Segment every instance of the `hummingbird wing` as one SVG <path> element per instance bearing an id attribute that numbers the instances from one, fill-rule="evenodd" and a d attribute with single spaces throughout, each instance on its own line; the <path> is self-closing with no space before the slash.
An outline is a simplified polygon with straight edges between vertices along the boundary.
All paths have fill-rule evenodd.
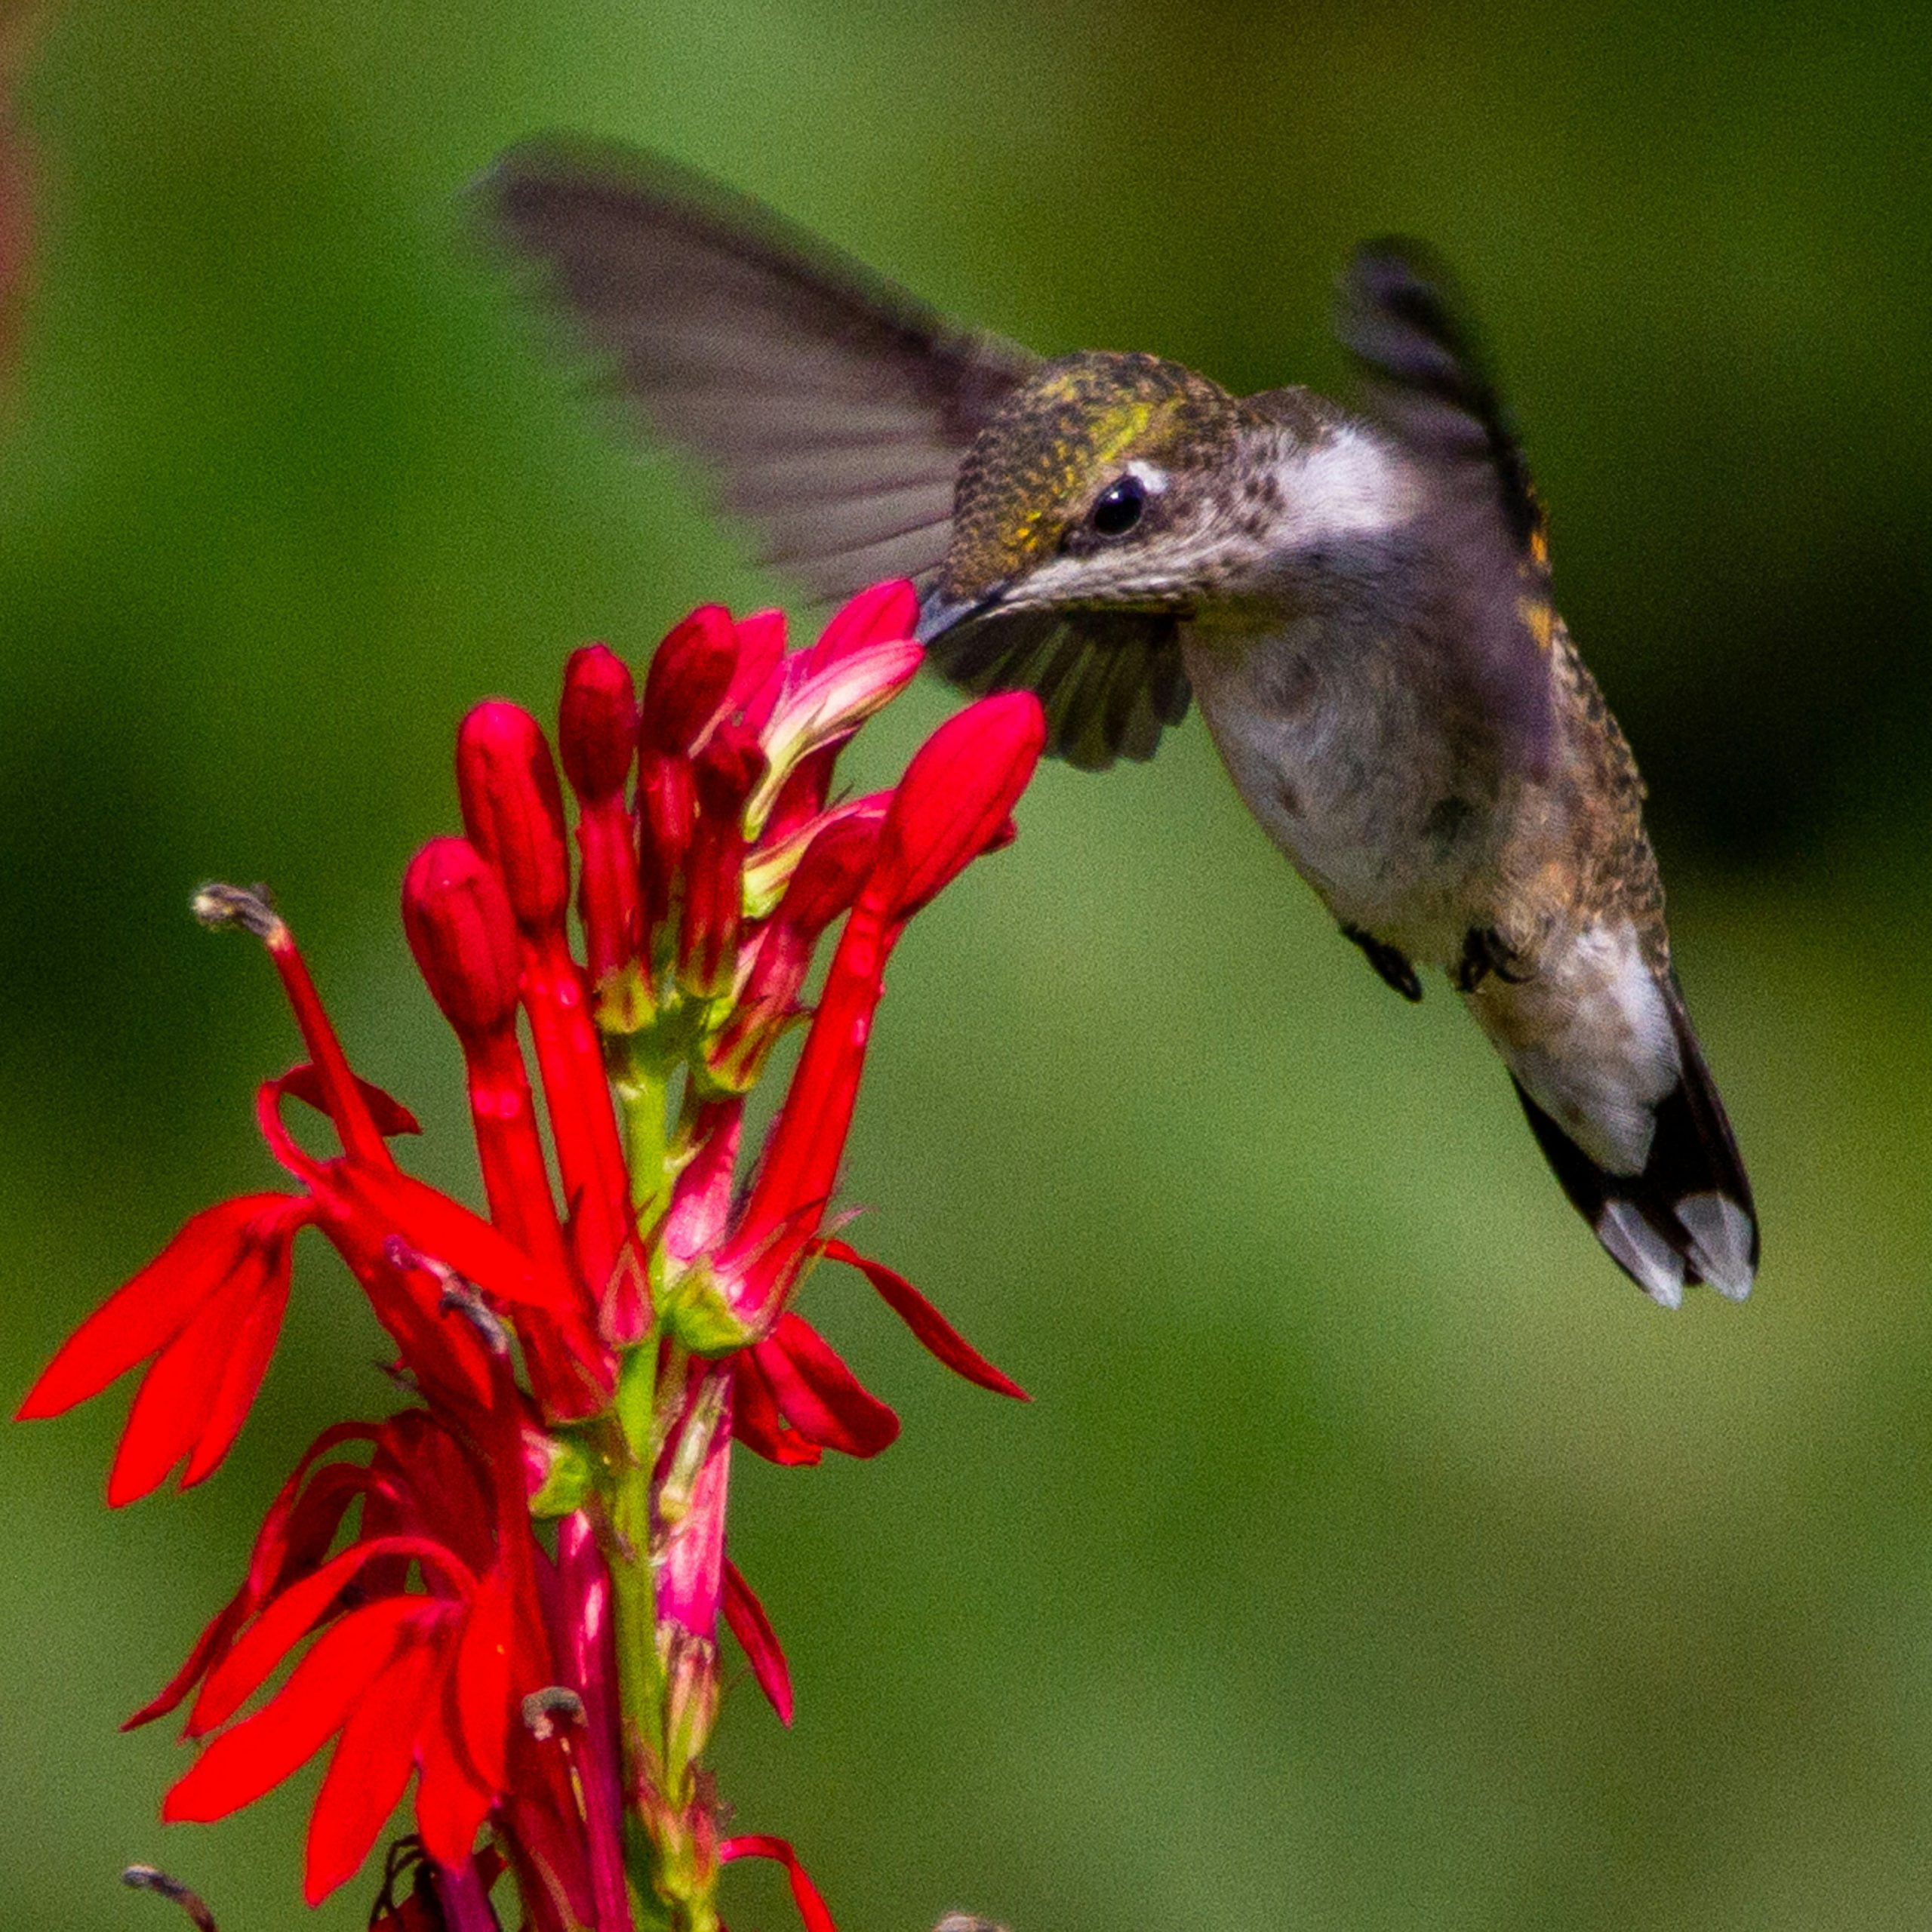
<path id="1" fill-rule="evenodd" d="M 910 577 L 924 589 L 945 555 L 951 529 L 955 480 L 966 451 L 1004 397 L 1038 364 L 1027 351 L 994 338 L 960 331 L 884 279 L 787 224 L 758 204 L 665 161 L 619 147 L 543 140 L 510 151 L 478 189 L 486 223 L 517 251 L 549 269 L 556 294 L 597 347 L 615 356 L 617 386 L 660 435 L 703 459 L 718 479 L 724 501 L 760 533 L 766 559 L 824 599 L 837 600 L 882 577 Z"/>
<path id="2" fill-rule="evenodd" d="M 989 614 L 955 623 L 931 638 L 928 660 L 950 681 L 975 694 L 1026 688 L 1039 697 L 1047 716 L 1048 753 L 1085 771 L 1105 770 L 1120 756 L 1143 761 L 1154 755 L 1163 730 L 1185 718 L 1191 697 L 1174 618 L 1156 614 L 1094 611 L 1065 613 L 1042 609 Z"/>
<path id="3" fill-rule="evenodd" d="M 1550 605 L 1546 521 L 1521 449 L 1449 269 L 1424 244 L 1387 238 L 1361 245 L 1343 275 L 1337 304 L 1337 334 L 1364 371 L 1370 406 L 1386 427 L 1435 475 L 1433 542 L 1459 620 L 1449 629 L 1510 752 L 1538 776 L 1546 771 L 1553 732 Z"/>

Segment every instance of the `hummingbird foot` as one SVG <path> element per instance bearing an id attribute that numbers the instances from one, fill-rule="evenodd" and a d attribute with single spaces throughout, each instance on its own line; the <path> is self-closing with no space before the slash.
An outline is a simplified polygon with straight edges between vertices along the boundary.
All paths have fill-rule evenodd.
<path id="1" fill-rule="evenodd" d="M 1461 958 L 1451 977 L 1457 990 L 1465 995 L 1474 992 L 1492 974 L 1506 985 L 1519 985 L 1527 980 L 1532 970 L 1523 956 L 1509 946 L 1494 927 L 1469 929 L 1465 937 Z"/>
<path id="2" fill-rule="evenodd" d="M 1340 928 L 1343 935 L 1358 946 L 1381 979 L 1411 1003 L 1420 1003 L 1423 989 L 1414 964 L 1398 948 L 1377 940 L 1361 928 L 1344 924 Z"/>

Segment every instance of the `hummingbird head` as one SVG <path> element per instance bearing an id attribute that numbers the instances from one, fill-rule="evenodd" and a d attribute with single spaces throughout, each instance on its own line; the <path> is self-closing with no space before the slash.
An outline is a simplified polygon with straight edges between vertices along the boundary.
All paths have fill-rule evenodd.
<path id="1" fill-rule="evenodd" d="M 1407 479 L 1386 449 L 1331 405 L 1300 389 L 1280 389 L 1239 400 L 1183 365 L 1146 355 L 1090 352 L 1048 363 L 1012 392 L 973 445 L 958 476 L 950 546 L 925 608 L 920 633 L 928 641 L 968 620 L 1045 611 L 1177 617 L 1290 589 L 1300 564 L 1317 575 L 1336 565 L 1355 537 L 1380 536 L 1407 514 Z"/>
<path id="2" fill-rule="evenodd" d="M 1185 607 L 1198 592 L 1195 568 L 1201 539 L 1213 527 L 1240 428 L 1240 405 L 1214 383 L 1177 364 L 1144 354 L 1088 352 L 1049 362 L 1014 391 L 976 441 L 961 469 L 955 492 L 952 537 L 935 589 L 935 606 L 961 615 L 996 598 L 1002 608 L 1077 608 L 1168 611 Z"/>

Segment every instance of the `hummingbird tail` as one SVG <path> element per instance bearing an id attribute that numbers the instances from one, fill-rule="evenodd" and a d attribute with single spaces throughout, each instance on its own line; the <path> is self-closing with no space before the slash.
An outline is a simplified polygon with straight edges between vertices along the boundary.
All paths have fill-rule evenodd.
<path id="1" fill-rule="evenodd" d="M 1707 1283 L 1730 1300 L 1742 1300 L 1751 1290 L 1759 1258 L 1759 1234 L 1752 1192 L 1730 1125 L 1673 977 L 1660 983 L 1678 1050 L 1679 1079 L 1655 1106 L 1654 1131 L 1644 1166 L 1637 1174 L 1611 1173 L 1580 1148 L 1516 1081 L 1516 1091 L 1536 1137 L 1565 1193 L 1617 1264 L 1662 1306 L 1676 1307 L 1686 1284 Z"/>

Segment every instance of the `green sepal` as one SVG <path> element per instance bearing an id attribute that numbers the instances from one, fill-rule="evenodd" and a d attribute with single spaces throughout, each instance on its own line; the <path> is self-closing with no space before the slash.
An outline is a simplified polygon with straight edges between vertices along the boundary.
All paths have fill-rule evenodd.
<path id="1" fill-rule="evenodd" d="M 761 1078 L 773 1050 L 787 1032 L 810 1017 L 809 1009 L 796 1006 L 775 1016 L 741 1005 L 706 1042 L 702 1058 L 692 1063 L 692 1075 L 702 1098 L 710 1099 L 740 1097 L 750 1092 Z M 734 1038 L 731 1020 L 740 1022 Z"/>
<path id="2" fill-rule="evenodd" d="M 774 845 L 751 851 L 743 869 L 741 905 L 743 918 L 751 923 L 770 917 L 783 897 L 818 826 L 810 821 L 805 827 Z"/>
<path id="3" fill-rule="evenodd" d="M 552 1458 L 544 1481 L 528 1504 L 532 1516 L 540 1520 L 549 1520 L 570 1514 L 581 1507 L 595 1485 L 595 1465 L 592 1455 L 568 1429 L 553 1432 L 549 1438 Z"/>
<path id="4" fill-rule="evenodd" d="M 700 1261 L 666 1284 L 659 1309 L 660 1321 L 675 1339 L 692 1354 L 709 1358 L 722 1357 L 759 1339 L 758 1334 L 732 1310 L 709 1266 Z"/>
<path id="5" fill-rule="evenodd" d="M 651 1026 L 657 1019 L 657 1008 L 651 982 L 639 961 L 632 961 L 608 974 L 596 988 L 592 1010 L 596 1026 L 606 1035 L 632 1036 Z"/>

